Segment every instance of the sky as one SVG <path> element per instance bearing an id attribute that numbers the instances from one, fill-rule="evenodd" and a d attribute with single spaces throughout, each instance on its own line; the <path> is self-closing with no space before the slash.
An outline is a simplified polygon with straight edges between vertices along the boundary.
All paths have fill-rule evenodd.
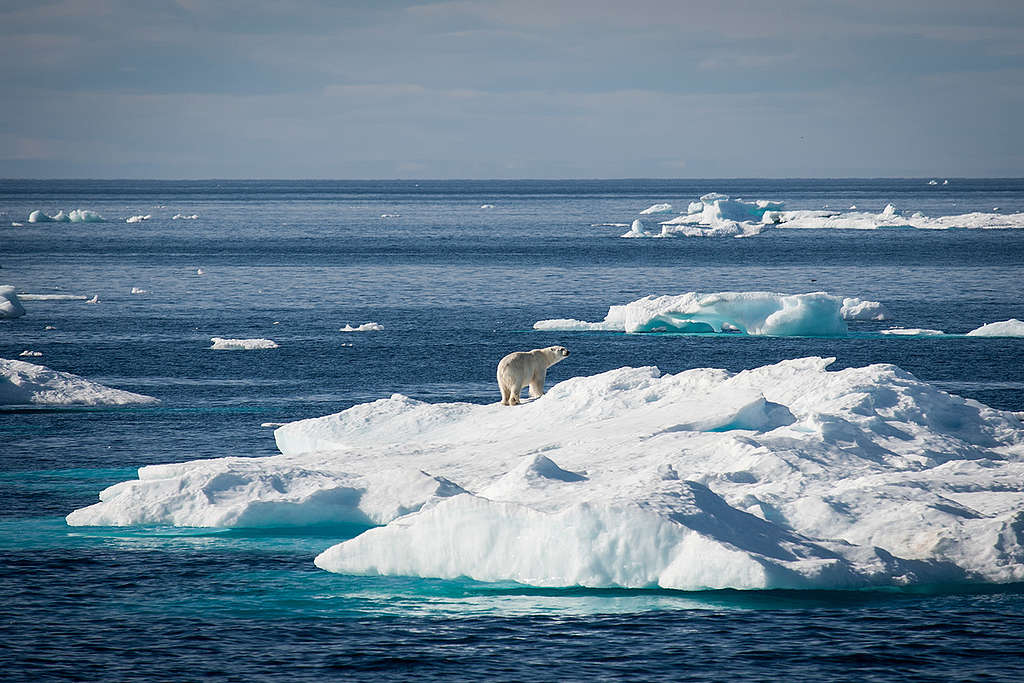
<path id="1" fill-rule="evenodd" d="M 402 2 L 385 0 L 0 0 L 0 178 L 503 178 L 1024 177 L 1024 2 L 1016 0 L 464 0 Z"/>

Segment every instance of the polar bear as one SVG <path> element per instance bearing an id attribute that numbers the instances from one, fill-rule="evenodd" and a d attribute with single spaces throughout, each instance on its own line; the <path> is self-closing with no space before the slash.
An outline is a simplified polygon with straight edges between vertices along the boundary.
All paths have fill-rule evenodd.
<path id="1" fill-rule="evenodd" d="M 514 352 L 507 355 L 499 362 L 497 370 L 497 379 L 502 396 L 502 405 L 518 405 L 520 401 L 520 393 L 523 386 L 529 385 L 531 398 L 543 395 L 547 368 L 566 358 L 570 353 L 564 346 L 552 346 L 541 349 L 535 349 L 525 352 Z"/>

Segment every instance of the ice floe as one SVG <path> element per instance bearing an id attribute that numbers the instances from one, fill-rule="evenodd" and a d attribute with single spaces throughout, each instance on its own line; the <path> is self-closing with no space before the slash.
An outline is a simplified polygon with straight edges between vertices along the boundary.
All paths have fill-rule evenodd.
<path id="1" fill-rule="evenodd" d="M 559 382 L 540 398 L 516 408 L 464 403 L 425 403 L 398 394 L 327 416 L 286 424 L 274 432 L 281 455 L 261 458 L 229 457 L 140 468 L 137 478 L 103 490 L 98 503 L 68 514 L 70 525 L 160 525 L 232 527 L 282 527 L 354 522 L 381 525 L 322 552 L 316 565 L 334 572 L 522 582 L 534 585 L 694 589 L 839 588 L 958 582 L 1024 581 L 1024 426 L 1015 415 L 943 392 L 891 364 L 827 371 L 832 359 L 802 358 L 735 373 L 705 367 L 667 375 L 652 367 L 620 369 Z"/>
<path id="2" fill-rule="evenodd" d="M 151 214 L 144 215 L 140 214 L 128 217 L 125 222 L 130 224 L 137 223 L 151 219 Z"/>
<path id="3" fill-rule="evenodd" d="M 16 405 L 29 404 L 53 406 L 90 406 L 136 404 L 158 402 L 157 398 L 111 388 L 70 373 L 55 371 L 47 367 L 27 362 L 0 358 L 0 405 Z"/>
<path id="4" fill-rule="evenodd" d="M 194 220 L 199 218 L 198 214 L 182 214 L 178 213 L 180 214 L 175 214 L 172 218 L 172 220 Z"/>
<path id="5" fill-rule="evenodd" d="M 384 327 L 380 324 L 376 322 L 367 322 L 354 327 L 350 324 L 347 324 L 338 330 L 341 332 L 355 332 L 378 331 L 383 331 Z"/>
<path id="6" fill-rule="evenodd" d="M 922 328 L 889 328 L 891 329 L 880 330 L 879 332 L 884 335 L 907 336 L 938 336 L 945 335 L 945 332 L 941 330 Z"/>
<path id="7" fill-rule="evenodd" d="M 25 310 L 17 294 L 13 285 L 0 285 L 0 319 L 21 317 L 25 314 Z"/>
<path id="8" fill-rule="evenodd" d="M 639 212 L 642 215 L 671 212 L 673 207 L 671 203 L 657 203 Z"/>
<path id="9" fill-rule="evenodd" d="M 243 350 L 274 349 L 279 347 L 277 343 L 272 340 L 263 338 L 236 339 L 213 337 L 211 339 L 212 345 L 209 349 L 216 350 Z"/>
<path id="10" fill-rule="evenodd" d="M 24 350 L 19 353 L 19 357 L 40 357 L 44 354 L 41 352 L 33 350 Z"/>
<path id="11" fill-rule="evenodd" d="M 30 213 L 28 219 L 29 223 L 52 222 L 101 222 L 104 220 L 102 216 L 94 211 L 86 209 L 76 209 L 66 213 L 62 210 L 52 216 L 46 214 L 40 210 L 35 210 Z"/>
<path id="12" fill-rule="evenodd" d="M 1024 228 L 1024 213 L 1004 214 L 997 213 L 998 207 L 992 209 L 993 213 L 976 212 L 964 214 L 929 217 L 919 212 L 906 216 L 893 204 L 888 204 L 878 212 L 857 211 L 854 204 L 848 211 L 820 210 L 785 210 L 785 202 L 770 200 L 748 201 L 719 193 L 708 193 L 688 205 L 687 213 L 660 223 L 657 230 L 634 224 L 622 237 L 749 237 L 762 233 L 766 228 L 803 229 L 858 229 L 867 230 L 902 227 L 920 229 L 1001 229 Z"/>
<path id="13" fill-rule="evenodd" d="M 55 293 L 23 293 L 18 296 L 25 301 L 87 301 L 89 297 L 82 295 Z"/>
<path id="14" fill-rule="evenodd" d="M 965 333 L 969 336 L 1010 337 L 1024 337 L 1024 321 L 1012 317 L 1011 319 L 1004 321 L 990 323 Z"/>
<path id="15" fill-rule="evenodd" d="M 135 295 L 140 295 L 148 293 L 148 290 L 133 286 L 130 291 L 130 294 Z"/>
<path id="16" fill-rule="evenodd" d="M 707 293 L 690 292 L 680 295 L 648 296 L 623 305 L 611 305 L 604 321 L 592 322 L 569 319 L 549 319 L 536 322 L 533 327 L 538 330 L 587 331 L 716 333 L 737 332 L 753 335 L 794 336 L 841 336 L 847 333 L 846 319 L 857 320 L 865 319 L 878 320 L 888 315 L 882 303 L 851 298 L 844 298 L 821 292 L 802 294 L 786 294 L 767 292 L 729 292 Z"/>

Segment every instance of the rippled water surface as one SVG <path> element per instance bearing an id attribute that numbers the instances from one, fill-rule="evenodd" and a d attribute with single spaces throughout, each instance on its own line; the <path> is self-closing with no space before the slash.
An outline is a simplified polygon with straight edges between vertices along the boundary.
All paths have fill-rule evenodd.
<path id="1" fill-rule="evenodd" d="M 13 358 L 26 348 L 44 353 L 35 362 L 162 399 L 158 406 L 116 409 L 7 409 L 0 412 L 0 666 L 3 680 L 321 680 L 326 678 L 544 680 L 611 678 L 691 680 L 1024 680 L 1024 590 L 1021 586 L 922 589 L 914 592 L 683 592 L 565 589 L 327 574 L 311 564 L 317 552 L 364 529 L 347 527 L 299 531 L 68 528 L 62 517 L 144 465 L 212 457 L 275 454 L 272 431 L 259 425 L 321 415 L 398 392 L 429 401 L 495 401 L 494 364 L 508 349 L 565 343 L 573 358 L 552 371 L 552 381 L 628 365 L 656 365 L 670 373 L 693 367 L 747 368 L 801 355 L 836 356 L 836 367 L 893 362 L 940 387 L 1005 409 L 1024 410 L 1024 341 L 1018 339 L 882 337 L 876 331 L 890 324 L 962 333 L 986 323 L 1024 315 L 1024 230 L 769 231 L 750 239 L 622 240 L 623 229 L 593 224 L 631 221 L 641 209 L 661 200 L 682 206 L 707 191 L 785 201 L 789 209 L 857 206 L 878 212 L 888 203 L 932 216 L 982 211 L 1024 212 L 1024 181 L 955 181 L 931 187 L 925 181 L 249 182 L 0 181 L 0 281 L 23 292 L 98 295 L 100 302 L 31 300 L 25 317 L 0 323 L 0 357 Z M 892 323 L 859 323 L 852 336 L 839 339 L 549 333 L 531 330 L 535 320 L 559 317 L 600 320 L 612 303 L 693 290 L 819 291 L 883 301 L 896 316 Z M 101 223 L 28 224 L 30 210 L 93 209 L 108 219 Z M 210 352 L 209 337 L 270 337 L 281 345 L 272 352 Z M 379 321 L 384 332 L 344 335 L 339 327 Z M 151 219 L 127 225 L 125 217 L 142 214 Z"/>

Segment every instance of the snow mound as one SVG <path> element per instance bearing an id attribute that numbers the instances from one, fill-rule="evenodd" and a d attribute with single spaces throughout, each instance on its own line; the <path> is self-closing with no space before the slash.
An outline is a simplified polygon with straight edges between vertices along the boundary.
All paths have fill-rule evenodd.
<path id="1" fill-rule="evenodd" d="M 0 285 L 0 319 L 11 318 L 16 318 L 24 315 L 25 311 L 16 292 L 14 287 L 10 285 Z"/>
<path id="2" fill-rule="evenodd" d="M 767 292 L 730 292 L 708 293 L 689 292 L 681 295 L 648 296 L 623 305 L 612 305 L 603 321 L 589 322 L 570 319 L 550 319 L 536 322 L 533 329 L 568 331 L 596 330 L 634 333 L 649 332 L 717 333 L 738 332 L 753 335 L 792 336 L 841 336 L 848 333 L 844 313 L 851 315 L 866 315 L 865 310 L 877 314 L 885 309 L 879 302 L 865 302 L 858 299 L 845 299 L 822 292 L 790 295 Z"/>
<path id="3" fill-rule="evenodd" d="M 660 213 L 664 213 L 672 211 L 673 206 L 669 203 L 657 203 L 639 212 L 642 215 L 646 215 Z"/>
<path id="4" fill-rule="evenodd" d="M 278 344 L 272 340 L 263 338 L 245 339 L 233 339 L 215 337 L 211 338 L 212 346 L 208 348 L 215 350 L 240 350 L 273 349 L 278 348 Z"/>
<path id="5" fill-rule="evenodd" d="M 30 213 L 28 220 L 30 223 L 51 222 L 101 222 L 104 220 L 102 216 L 94 211 L 86 209 L 76 209 L 66 213 L 62 210 L 53 216 L 49 216 L 40 210 L 35 210 Z"/>
<path id="6" fill-rule="evenodd" d="M 354 332 L 377 331 L 383 331 L 384 327 L 380 324 L 375 322 L 367 322 L 355 327 L 348 324 L 338 330 L 341 332 Z"/>
<path id="7" fill-rule="evenodd" d="M 891 364 L 827 371 L 833 359 L 804 357 L 737 373 L 704 367 L 666 376 L 655 368 L 624 368 L 556 383 L 546 395 L 519 407 L 457 403 L 429 404 L 398 394 L 327 416 L 287 424 L 274 431 L 281 455 L 262 458 L 229 457 L 141 468 L 138 478 L 104 489 L 97 504 L 70 513 L 69 525 L 298 526 L 352 522 L 383 525 L 330 548 L 316 558 L 317 566 L 334 572 L 511 581 L 535 585 L 693 589 L 849 588 L 947 582 L 1010 582 L 1024 580 L 1024 426 L 1015 415 L 943 392 Z"/>
<path id="8" fill-rule="evenodd" d="M 87 406 L 135 404 L 158 402 L 156 398 L 107 387 L 73 374 L 51 370 L 47 367 L 23 361 L 0 359 L 0 405 L 13 405 L 30 404 L 56 406 L 82 405 Z"/>
<path id="9" fill-rule="evenodd" d="M 1024 337 L 1024 321 L 1014 318 L 1005 321 L 995 322 L 984 325 L 967 333 L 967 336 L 1013 337 Z"/>

